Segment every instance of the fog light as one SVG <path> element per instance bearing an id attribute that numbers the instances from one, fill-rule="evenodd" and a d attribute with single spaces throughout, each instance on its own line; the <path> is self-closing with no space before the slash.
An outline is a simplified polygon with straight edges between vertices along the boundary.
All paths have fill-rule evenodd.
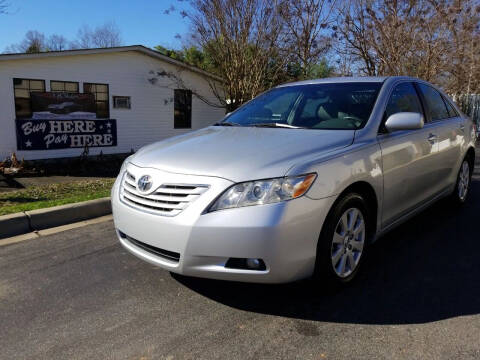
<path id="1" fill-rule="evenodd" d="M 246 264 L 248 268 L 253 269 L 259 269 L 261 267 L 261 263 L 259 259 L 255 259 L 249 258 L 246 260 Z"/>
<path id="2" fill-rule="evenodd" d="M 254 258 L 229 258 L 225 265 L 226 268 L 239 269 L 251 270 L 262 271 L 266 270 L 266 266 L 264 261 L 262 259 Z"/>

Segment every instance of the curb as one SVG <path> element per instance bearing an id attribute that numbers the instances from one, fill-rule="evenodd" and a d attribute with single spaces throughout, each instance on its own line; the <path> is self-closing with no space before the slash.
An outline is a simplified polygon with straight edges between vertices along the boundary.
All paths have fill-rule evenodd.
<path id="1" fill-rule="evenodd" d="M 27 215 L 23 212 L 17 213 L 1 216 L 0 217 L 0 239 L 3 238 L 17 235 L 26 233 L 31 231 L 29 221 Z"/>
<path id="2" fill-rule="evenodd" d="M 30 232 L 59 226 L 90 219 L 106 215 L 111 214 L 111 204 L 110 197 L 103 198 L 76 203 L 29 211 L 1 216 L 0 217 L 0 239 L 23 234 Z"/>

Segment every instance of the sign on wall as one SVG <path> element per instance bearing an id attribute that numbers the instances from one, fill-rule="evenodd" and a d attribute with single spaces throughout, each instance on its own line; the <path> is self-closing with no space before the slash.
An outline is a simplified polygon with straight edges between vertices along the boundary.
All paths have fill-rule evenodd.
<path id="1" fill-rule="evenodd" d="M 62 119 L 52 120 L 16 119 L 17 145 L 18 150 L 43 150 L 73 148 L 115 146 L 117 145 L 116 130 L 116 120 L 112 119 L 98 120 L 86 120 L 82 119 L 68 120 Z"/>
<path id="2" fill-rule="evenodd" d="M 95 99 L 93 94 L 87 93 L 86 94 L 62 92 L 30 92 L 32 115 L 32 119 L 76 119 L 80 118 L 85 119 L 96 119 L 96 112 Z"/>
<path id="3" fill-rule="evenodd" d="M 96 147 L 117 146 L 117 134 L 116 119 L 97 119 L 94 94 L 84 94 L 61 92 L 31 92 L 31 101 L 32 117 L 27 119 L 16 119 L 16 126 L 17 146 L 18 150 L 46 150 L 72 148 Z"/>

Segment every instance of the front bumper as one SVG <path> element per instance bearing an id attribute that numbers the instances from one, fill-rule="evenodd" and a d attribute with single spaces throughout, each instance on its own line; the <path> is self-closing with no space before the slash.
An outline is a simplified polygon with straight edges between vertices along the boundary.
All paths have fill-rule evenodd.
<path id="1" fill-rule="evenodd" d="M 119 197 L 120 177 L 116 182 L 112 191 L 112 208 L 115 225 L 120 242 L 129 252 L 150 263 L 179 274 L 209 278 L 249 282 L 280 283 L 293 281 L 312 275 L 315 264 L 317 242 L 324 219 L 334 200 L 333 198 L 313 200 L 305 196 L 294 200 L 273 204 L 230 209 L 202 214 L 209 204 L 232 183 L 226 179 L 195 176 L 197 183 L 211 183 L 210 189 L 179 214 L 172 217 L 161 216 L 135 209 L 121 201 Z M 260 258 L 266 263 L 266 270 L 252 270 L 228 268 L 224 266 L 229 258 Z M 179 254 L 179 261 L 148 251 L 149 245 L 167 252 Z M 147 245 L 147 248 L 135 245 L 135 240 Z"/>

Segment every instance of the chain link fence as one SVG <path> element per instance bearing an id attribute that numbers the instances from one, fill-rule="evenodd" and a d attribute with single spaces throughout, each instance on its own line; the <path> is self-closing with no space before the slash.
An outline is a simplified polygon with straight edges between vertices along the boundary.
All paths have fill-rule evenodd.
<path id="1" fill-rule="evenodd" d="M 468 94 L 454 97 L 453 99 L 459 106 L 464 113 L 474 120 L 479 130 L 480 126 L 480 94 Z"/>

